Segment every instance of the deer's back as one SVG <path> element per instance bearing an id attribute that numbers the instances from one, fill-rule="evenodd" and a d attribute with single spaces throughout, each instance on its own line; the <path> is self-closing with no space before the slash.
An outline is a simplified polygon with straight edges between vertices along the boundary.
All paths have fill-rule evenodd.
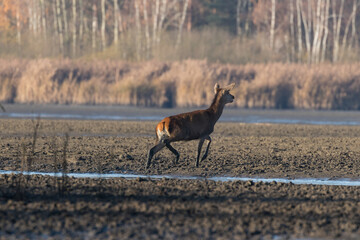
<path id="1" fill-rule="evenodd" d="M 207 110 L 199 110 L 194 112 L 184 113 L 164 118 L 158 125 L 157 129 L 165 128 L 169 135 L 169 140 L 171 141 L 192 140 L 201 138 L 210 134 L 213 132 L 213 124 L 211 124 L 210 118 L 211 116 Z"/>

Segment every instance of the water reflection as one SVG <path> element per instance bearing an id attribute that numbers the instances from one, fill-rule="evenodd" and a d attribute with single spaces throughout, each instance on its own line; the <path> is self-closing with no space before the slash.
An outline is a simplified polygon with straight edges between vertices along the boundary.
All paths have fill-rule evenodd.
<path id="1" fill-rule="evenodd" d="M 314 178 L 287 179 L 285 178 L 261 178 L 253 177 L 255 178 L 245 177 L 233 177 L 221 176 L 211 177 L 189 176 L 163 175 L 146 175 L 138 174 L 116 173 L 106 173 L 102 174 L 96 173 L 68 173 L 67 176 L 77 178 L 101 178 L 105 179 L 112 178 L 125 178 L 131 180 L 131 179 L 146 178 L 157 180 L 162 179 L 169 179 L 192 180 L 208 180 L 221 182 L 234 181 L 242 181 L 265 182 L 277 182 L 281 183 L 304 184 L 336 186 L 360 186 L 360 180 L 356 179 L 338 179 Z M 28 175 L 38 175 L 60 177 L 63 175 L 60 173 L 46 172 L 23 172 L 23 174 Z M 10 171 L 0 170 L 0 175 L 11 174 L 20 174 L 20 171 Z"/>
<path id="2" fill-rule="evenodd" d="M 194 108 L 170 108 L 172 109 L 156 108 L 130 107 L 124 106 L 97 106 L 75 105 L 66 106 L 62 105 L 41 105 L 5 104 L 4 106 L 8 112 L 0 112 L 0 118 L 35 118 L 39 116 L 46 119 L 67 119 L 90 120 L 107 120 L 124 121 L 128 120 L 145 121 L 158 121 L 167 116 L 195 110 Z M 219 121 L 226 122 L 255 123 L 295 124 L 333 125 L 360 125 L 360 111 L 343 111 L 299 110 L 241 109 L 227 108 L 224 112 Z"/>

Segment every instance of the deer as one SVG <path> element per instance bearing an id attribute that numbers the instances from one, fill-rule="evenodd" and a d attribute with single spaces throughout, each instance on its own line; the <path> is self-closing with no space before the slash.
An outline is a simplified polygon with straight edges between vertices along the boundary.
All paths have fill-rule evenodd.
<path id="1" fill-rule="evenodd" d="M 166 117 L 158 123 L 155 130 L 156 134 L 156 144 L 149 150 L 146 169 L 150 168 L 151 161 L 154 155 L 165 147 L 167 147 L 176 157 L 174 163 L 177 164 L 180 156 L 177 150 L 171 146 L 171 142 L 184 141 L 190 141 L 199 139 L 197 157 L 195 166 L 199 168 L 199 161 L 202 147 L 206 139 L 208 142 L 205 152 L 201 159 L 201 162 L 207 158 L 210 146 L 212 140 L 210 135 L 214 130 L 214 126 L 222 114 L 225 105 L 234 101 L 234 96 L 230 94 L 230 90 L 234 89 L 235 83 L 233 83 L 225 87 L 221 88 L 217 82 L 214 87 L 215 96 L 209 108 L 180 114 L 172 116 Z"/>

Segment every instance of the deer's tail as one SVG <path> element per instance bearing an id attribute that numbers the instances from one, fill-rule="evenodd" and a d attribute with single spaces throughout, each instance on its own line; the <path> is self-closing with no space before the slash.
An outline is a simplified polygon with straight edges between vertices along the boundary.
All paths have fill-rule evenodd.
<path id="1" fill-rule="evenodd" d="M 170 136 L 169 132 L 167 128 L 166 119 L 165 119 L 159 123 L 158 124 L 156 128 L 156 134 L 158 143 L 159 142 L 166 142 L 166 140 L 168 140 Z"/>

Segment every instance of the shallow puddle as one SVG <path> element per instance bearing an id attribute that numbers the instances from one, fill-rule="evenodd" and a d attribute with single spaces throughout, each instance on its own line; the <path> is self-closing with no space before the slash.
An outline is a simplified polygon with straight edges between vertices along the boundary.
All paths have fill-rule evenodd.
<path id="1" fill-rule="evenodd" d="M 321 185 L 336 186 L 360 186 L 360 179 L 338 179 L 316 178 L 303 178 L 297 179 L 275 178 L 261 178 L 253 177 L 255 178 L 245 177 L 233 177 L 221 176 L 211 177 L 189 176 L 165 175 L 146 175 L 138 174 L 116 173 L 106 173 L 102 174 L 96 173 L 68 173 L 67 176 L 77 178 L 118 178 L 135 179 L 139 178 L 160 179 L 169 179 L 192 180 L 209 180 L 221 182 L 234 181 L 242 181 L 265 182 L 278 182 L 282 183 L 303 184 Z M 36 175 L 51 176 L 60 177 L 63 175 L 61 173 L 47 172 L 23 172 L 26 175 Z M 18 171 L 10 171 L 0 170 L 0 175 L 11 174 L 17 174 L 23 173 Z"/>

